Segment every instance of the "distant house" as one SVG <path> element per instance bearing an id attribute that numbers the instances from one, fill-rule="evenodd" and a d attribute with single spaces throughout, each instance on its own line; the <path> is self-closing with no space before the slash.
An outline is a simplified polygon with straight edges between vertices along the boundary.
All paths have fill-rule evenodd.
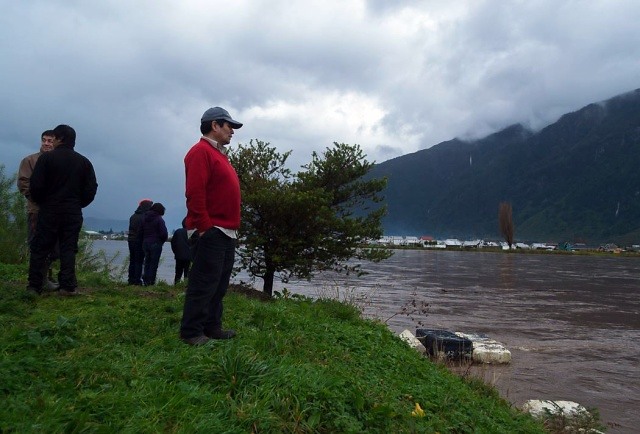
<path id="1" fill-rule="evenodd" d="M 444 243 L 446 246 L 447 247 L 460 247 L 462 246 L 462 242 L 460 240 L 456 239 L 446 239 L 445 238 Z"/>
<path id="2" fill-rule="evenodd" d="M 415 236 L 406 236 L 403 241 L 405 246 L 415 246 L 421 244 L 421 242 L 419 238 Z"/>
<path id="3" fill-rule="evenodd" d="M 423 241 L 423 247 L 427 249 L 446 249 L 446 247 L 447 247 L 443 241 L 438 241 L 434 240 L 432 241 Z"/>
<path id="4" fill-rule="evenodd" d="M 492 241 L 483 241 L 481 247 L 500 247 L 500 245 L 498 242 Z"/>
<path id="5" fill-rule="evenodd" d="M 476 240 L 470 240 L 462 242 L 462 247 L 465 248 L 479 248 L 482 244 L 482 240 L 478 240 L 480 239 Z"/>
<path id="6" fill-rule="evenodd" d="M 107 236 L 95 231 L 87 230 L 83 231 L 83 232 L 86 237 L 92 239 L 107 239 Z"/>
<path id="7" fill-rule="evenodd" d="M 532 243 L 531 245 L 531 249 L 536 250 L 554 250 L 555 248 L 555 246 L 544 243 Z"/>

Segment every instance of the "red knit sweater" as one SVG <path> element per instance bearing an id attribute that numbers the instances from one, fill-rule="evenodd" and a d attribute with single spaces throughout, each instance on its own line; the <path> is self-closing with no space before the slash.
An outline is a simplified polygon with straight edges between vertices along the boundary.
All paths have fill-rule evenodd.
<path id="1" fill-rule="evenodd" d="M 187 213 L 186 224 L 189 229 L 195 228 L 201 233 L 215 226 L 234 230 L 240 227 L 240 205 L 241 199 L 239 179 L 234 169 L 226 156 L 204 139 L 200 139 L 188 152 L 184 158 L 186 179 L 186 197 Z"/>

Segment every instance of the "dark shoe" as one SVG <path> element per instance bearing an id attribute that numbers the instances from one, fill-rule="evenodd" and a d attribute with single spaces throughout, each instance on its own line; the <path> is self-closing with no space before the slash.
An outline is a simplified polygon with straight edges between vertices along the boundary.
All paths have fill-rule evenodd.
<path id="1" fill-rule="evenodd" d="M 34 287 L 28 286 L 26 290 L 29 294 L 38 296 L 42 294 L 42 290 L 38 290 L 38 289 Z"/>
<path id="2" fill-rule="evenodd" d="M 79 295 L 79 293 L 77 291 L 73 290 L 63 289 L 59 289 L 58 291 L 58 295 L 61 296 L 66 297 L 70 297 Z"/>
<path id="3" fill-rule="evenodd" d="M 196 346 L 200 346 L 205 344 L 209 342 L 211 339 L 204 335 L 200 335 L 202 336 L 198 336 L 190 338 L 181 338 L 181 340 L 185 343 L 189 345 Z"/>
<path id="4" fill-rule="evenodd" d="M 236 336 L 236 332 L 234 330 L 230 329 L 226 330 L 219 329 L 209 333 L 205 333 L 208 338 L 219 340 L 228 339 L 230 339 Z"/>

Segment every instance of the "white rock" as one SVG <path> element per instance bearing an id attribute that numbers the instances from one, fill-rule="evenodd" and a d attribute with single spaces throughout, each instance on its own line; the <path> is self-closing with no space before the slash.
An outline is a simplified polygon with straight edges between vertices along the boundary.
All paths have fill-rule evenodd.
<path id="1" fill-rule="evenodd" d="M 570 421 L 582 417 L 590 415 L 587 409 L 583 406 L 575 402 L 559 400 L 560 401 L 542 400 L 528 400 L 522 405 L 522 410 L 531 414 L 534 418 L 541 419 L 550 416 L 556 416 L 564 418 Z M 582 428 L 576 427 L 569 432 L 575 432 L 593 434 L 605 434 L 595 428 Z M 572 428 L 568 427 L 564 431 Z"/>
<path id="2" fill-rule="evenodd" d="M 586 414 L 587 412 L 586 408 L 576 402 L 559 400 L 560 401 L 542 400 L 527 400 L 522 407 L 522 410 L 529 413 L 535 417 L 540 417 L 548 415 L 546 414 L 557 415 L 563 415 L 569 417 L 574 417 L 582 414 Z"/>
<path id="3" fill-rule="evenodd" d="M 482 334 L 470 334 L 459 332 L 455 332 L 456 335 L 471 340 L 473 345 L 472 358 L 475 362 L 489 364 L 508 364 L 512 361 L 511 353 L 503 344 L 492 339 Z"/>
<path id="4" fill-rule="evenodd" d="M 422 354 L 426 353 L 426 349 L 422 343 L 408 330 L 406 328 L 399 336 L 402 340 L 406 342 L 410 347 L 415 349 Z"/>

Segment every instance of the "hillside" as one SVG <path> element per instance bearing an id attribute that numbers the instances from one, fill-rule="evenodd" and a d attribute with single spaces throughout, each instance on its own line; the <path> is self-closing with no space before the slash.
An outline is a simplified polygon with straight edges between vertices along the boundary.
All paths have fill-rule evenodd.
<path id="1" fill-rule="evenodd" d="M 499 239 L 497 216 L 499 202 L 506 201 L 512 204 L 517 240 L 564 241 L 595 243 L 608 241 L 628 244 L 640 242 L 640 107 L 640 89 L 597 104 L 591 104 L 575 112 L 564 115 L 556 122 L 537 132 L 532 132 L 519 125 L 514 125 L 482 139 L 474 141 L 451 140 L 421 151 L 380 163 L 372 170 L 371 177 L 388 176 L 388 186 L 385 193 L 389 213 L 384 221 L 385 233 L 397 235 L 431 235 L 436 237 L 485 238 Z"/>

